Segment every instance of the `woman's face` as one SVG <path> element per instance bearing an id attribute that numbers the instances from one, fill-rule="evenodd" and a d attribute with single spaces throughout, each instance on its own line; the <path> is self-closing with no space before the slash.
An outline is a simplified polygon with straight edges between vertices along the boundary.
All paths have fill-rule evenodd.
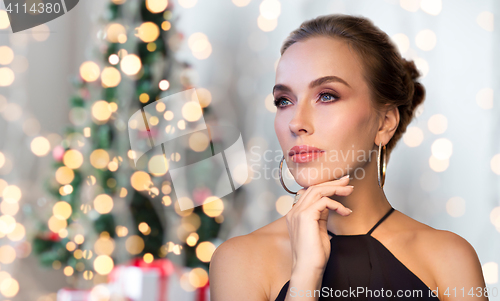
<path id="1" fill-rule="evenodd" d="M 367 162 L 375 145 L 375 138 L 379 125 L 378 118 L 371 104 L 368 87 L 363 77 L 361 63 L 344 41 L 328 37 L 315 37 L 294 44 L 288 48 L 279 60 L 273 94 L 278 106 L 275 118 L 275 130 L 289 169 L 299 185 L 306 187 L 335 179 L 346 174 L 350 174 L 357 179 L 365 176 L 363 168 Z M 319 156 L 295 155 L 295 160 L 288 154 L 293 146 L 307 145 L 324 150 Z"/>

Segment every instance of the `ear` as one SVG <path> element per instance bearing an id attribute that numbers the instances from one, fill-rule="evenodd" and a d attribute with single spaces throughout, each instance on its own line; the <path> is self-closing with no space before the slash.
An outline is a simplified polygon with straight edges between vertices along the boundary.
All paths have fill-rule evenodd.
<path id="1" fill-rule="evenodd" d="M 386 145 L 390 140 L 393 136 L 399 124 L 400 116 L 398 108 L 395 105 L 394 107 L 387 109 L 387 111 L 381 115 L 379 123 L 379 129 L 376 136 L 375 143 L 377 146 L 382 142 L 382 146 Z"/>

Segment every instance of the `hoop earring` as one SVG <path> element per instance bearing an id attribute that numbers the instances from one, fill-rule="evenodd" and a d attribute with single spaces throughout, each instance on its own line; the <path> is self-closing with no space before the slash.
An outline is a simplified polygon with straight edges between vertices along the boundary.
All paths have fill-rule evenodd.
<path id="1" fill-rule="evenodd" d="M 293 192 L 287 188 L 285 184 L 284 183 L 282 175 L 282 168 L 284 160 L 284 156 L 283 156 L 280 162 L 279 169 L 279 174 L 280 182 L 284 189 L 288 192 L 292 194 L 295 194 L 295 198 L 292 207 L 296 204 L 300 196 L 301 195 L 296 193 L 298 192 Z"/>
<path id="2" fill-rule="evenodd" d="M 382 149 L 381 144 L 380 142 L 379 147 L 377 164 L 378 184 L 380 188 L 383 188 L 385 182 L 386 166 L 386 145 L 384 145 Z M 381 158 L 382 156 L 383 158 L 383 164 L 381 164 Z M 383 152 L 383 156 L 381 154 L 381 152 Z"/>

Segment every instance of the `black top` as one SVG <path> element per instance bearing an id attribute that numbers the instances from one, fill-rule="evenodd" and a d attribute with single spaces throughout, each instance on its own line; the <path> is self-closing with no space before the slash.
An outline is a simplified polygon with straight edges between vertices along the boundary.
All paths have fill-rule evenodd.
<path id="1" fill-rule="evenodd" d="M 315 293 L 321 300 L 439 300 L 428 286 L 403 264 L 381 243 L 370 235 L 395 209 L 391 208 L 366 234 L 354 235 L 336 235 L 327 230 L 331 237 L 331 252 L 323 276 L 321 289 L 317 291 L 300 291 L 292 287 L 289 293 L 293 296 L 311 296 Z M 275 301 L 284 301 L 289 285 L 289 281 L 284 285 Z"/>

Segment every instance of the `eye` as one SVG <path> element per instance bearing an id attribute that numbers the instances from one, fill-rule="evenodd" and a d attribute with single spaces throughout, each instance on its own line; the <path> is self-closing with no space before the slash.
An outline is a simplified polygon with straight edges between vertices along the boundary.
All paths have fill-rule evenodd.
<path id="1" fill-rule="evenodd" d="M 338 99 L 339 97 L 337 95 L 330 93 L 329 93 L 324 92 L 320 93 L 320 99 L 325 99 L 327 100 L 323 102 L 329 103 L 327 102 L 332 102 Z M 325 96 L 329 96 L 331 97 L 323 98 L 323 97 Z"/>
<path id="2" fill-rule="evenodd" d="M 281 104 L 282 102 L 283 101 L 289 101 L 289 100 L 283 97 L 281 97 L 274 100 L 274 105 L 279 108 L 283 106 Z"/>
<path id="3" fill-rule="evenodd" d="M 331 93 L 323 92 L 321 93 L 320 94 L 320 99 L 324 100 L 326 100 L 321 102 L 328 103 L 333 102 L 339 99 L 340 97 L 335 94 Z M 285 107 L 282 104 L 283 101 L 289 101 L 289 102 L 291 101 L 283 97 L 281 97 L 274 100 L 274 105 L 278 108 Z M 329 96 L 325 98 L 324 97 L 324 96 Z"/>

